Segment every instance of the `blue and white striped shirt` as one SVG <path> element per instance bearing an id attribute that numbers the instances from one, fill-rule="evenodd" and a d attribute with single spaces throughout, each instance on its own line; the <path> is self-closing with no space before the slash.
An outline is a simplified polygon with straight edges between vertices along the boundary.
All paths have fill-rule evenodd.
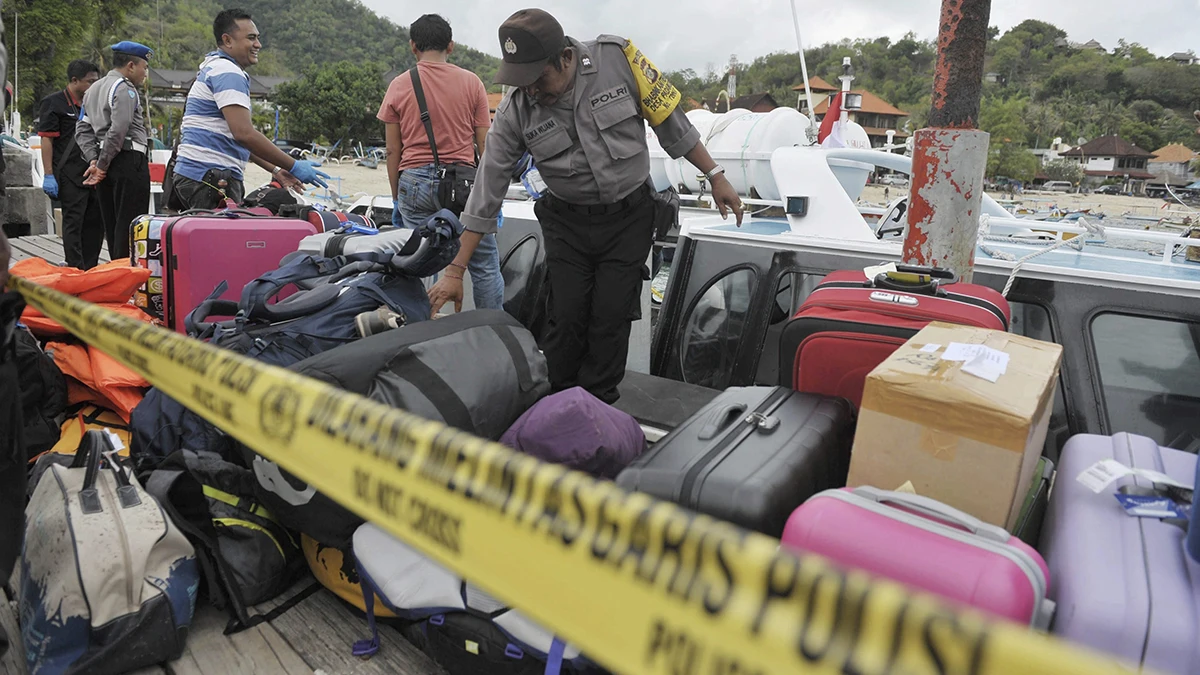
<path id="1" fill-rule="evenodd" d="M 175 168 L 178 174 L 199 182 L 210 169 L 232 169 L 235 179 L 244 180 L 243 171 L 251 153 L 236 141 L 221 111 L 225 106 L 236 105 L 251 110 L 249 75 L 229 56 L 218 50 L 208 54 L 200 66 L 196 79 L 189 92 L 181 127 L 182 136 Z"/>

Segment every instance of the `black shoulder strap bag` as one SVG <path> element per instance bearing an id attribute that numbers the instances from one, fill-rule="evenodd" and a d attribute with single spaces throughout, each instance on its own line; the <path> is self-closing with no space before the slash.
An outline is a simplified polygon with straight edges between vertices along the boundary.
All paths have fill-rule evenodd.
<path id="1" fill-rule="evenodd" d="M 439 158 L 431 120 L 420 79 L 418 66 L 414 66 L 409 72 L 420 113 L 421 120 L 425 128 L 433 156 L 437 180 L 437 197 L 440 206 L 452 212 L 459 217 L 464 209 L 475 179 L 476 168 L 468 165 L 458 164 L 442 165 Z"/>

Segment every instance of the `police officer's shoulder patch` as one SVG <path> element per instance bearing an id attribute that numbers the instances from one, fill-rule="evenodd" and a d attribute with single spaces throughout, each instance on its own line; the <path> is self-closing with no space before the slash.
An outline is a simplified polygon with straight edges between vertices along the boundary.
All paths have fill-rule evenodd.
<path id="1" fill-rule="evenodd" d="M 129 88 L 128 93 L 130 98 L 132 99 L 136 99 L 137 95 L 135 91 Z"/>
<path id="2" fill-rule="evenodd" d="M 640 99 L 639 103 L 642 115 L 652 127 L 657 126 L 667 119 L 679 104 L 682 98 L 681 94 L 652 62 L 629 40 L 623 50 L 637 85 Z"/>

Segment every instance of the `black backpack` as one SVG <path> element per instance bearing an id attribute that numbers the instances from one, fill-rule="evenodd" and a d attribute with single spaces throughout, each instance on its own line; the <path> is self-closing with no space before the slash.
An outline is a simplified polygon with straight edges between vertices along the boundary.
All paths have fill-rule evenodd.
<path id="1" fill-rule="evenodd" d="M 275 598 L 287 590 L 307 566 L 294 535 L 278 523 L 274 517 L 255 497 L 255 478 L 249 470 L 211 455 L 184 450 L 167 457 L 158 468 L 140 478 L 147 492 L 155 497 L 165 511 L 195 547 L 209 600 L 218 608 L 227 610 L 232 618 L 225 634 L 234 633 L 275 618 L 317 589 L 320 585 L 311 585 L 268 614 L 251 617 L 247 608 Z"/>
<path id="2" fill-rule="evenodd" d="M 19 376 L 24 427 L 22 433 L 27 456 L 30 459 L 52 448 L 59 440 L 68 402 L 66 378 L 50 356 L 43 351 L 37 340 L 27 329 L 18 325 L 14 333 L 16 366 Z"/>

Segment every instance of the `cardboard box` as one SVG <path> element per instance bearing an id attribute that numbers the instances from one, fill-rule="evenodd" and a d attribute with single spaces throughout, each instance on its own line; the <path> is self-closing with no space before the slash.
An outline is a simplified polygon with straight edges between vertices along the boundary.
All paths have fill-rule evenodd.
<path id="1" fill-rule="evenodd" d="M 909 480 L 918 494 L 931 497 L 988 522 L 1013 530 L 1045 442 L 1062 355 L 1061 346 L 999 331 L 935 322 L 915 335 L 868 375 L 858 421 L 848 481 L 850 486 L 869 485 L 892 491 Z M 985 351 L 984 356 L 972 361 L 947 360 L 946 356 L 961 357 L 964 351 Z M 993 382 L 971 371 L 997 376 L 999 362 L 1006 360 L 1005 367 Z M 977 344 L 996 351 L 979 350 Z"/>

